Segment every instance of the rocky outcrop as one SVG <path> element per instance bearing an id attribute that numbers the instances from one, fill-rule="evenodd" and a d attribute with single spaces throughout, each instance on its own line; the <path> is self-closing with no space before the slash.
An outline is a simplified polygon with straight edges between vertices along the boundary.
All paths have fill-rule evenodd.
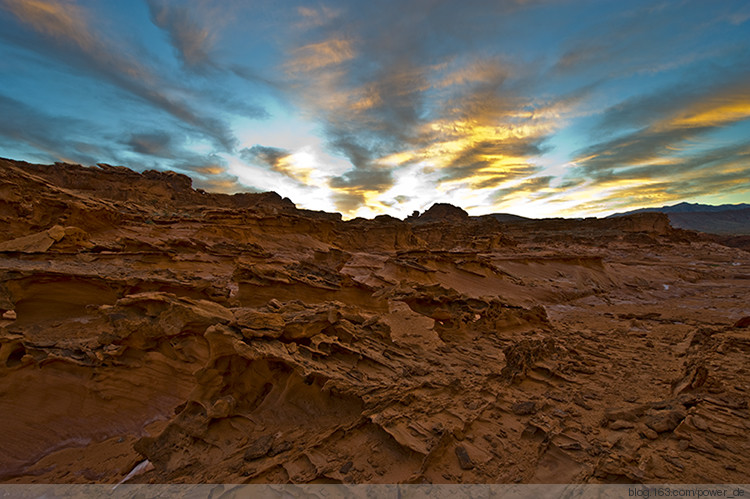
<path id="1" fill-rule="evenodd" d="M 415 221 L 417 223 L 440 222 L 459 222 L 466 221 L 469 217 L 468 213 L 464 210 L 458 207 L 445 203 L 436 203 L 418 217 Z"/>

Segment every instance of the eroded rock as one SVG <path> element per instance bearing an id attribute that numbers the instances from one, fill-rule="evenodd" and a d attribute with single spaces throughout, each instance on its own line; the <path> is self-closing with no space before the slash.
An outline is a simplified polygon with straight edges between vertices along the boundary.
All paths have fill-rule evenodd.
<path id="1" fill-rule="evenodd" d="M 745 452 L 750 384 L 746 363 L 750 339 L 734 314 L 745 309 L 750 280 L 742 279 L 748 255 L 715 239 L 670 228 L 668 216 L 654 213 L 608 219 L 533 220 L 497 214 L 473 218 L 457 207 L 438 206 L 404 221 L 389 217 L 343 221 L 340 215 L 300 210 L 276 193 L 225 195 L 196 190 L 185 175 L 112 166 L 30 165 L 0 159 L 0 313 L 1 414 L 5 432 L 0 455 L 0 480 L 26 482 L 120 482 L 140 463 L 149 463 L 129 480 L 146 482 L 277 483 L 534 482 L 738 482 L 750 464 Z"/>

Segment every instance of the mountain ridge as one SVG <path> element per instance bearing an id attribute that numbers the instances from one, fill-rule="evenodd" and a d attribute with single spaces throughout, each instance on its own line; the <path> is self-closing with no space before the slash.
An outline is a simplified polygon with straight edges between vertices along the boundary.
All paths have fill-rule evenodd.
<path id="1" fill-rule="evenodd" d="M 641 213 L 664 213 L 668 216 L 673 227 L 678 228 L 725 236 L 735 236 L 750 235 L 750 204 L 744 203 L 736 204 L 710 205 L 683 202 L 675 205 L 651 208 L 644 208 L 610 215 L 606 218 L 614 218 Z"/>
<path id="2" fill-rule="evenodd" d="M 646 212 L 679 213 L 702 212 L 720 212 L 746 209 L 750 208 L 750 204 L 746 203 L 712 205 L 699 203 L 682 202 L 672 205 L 667 205 L 660 207 L 653 207 L 641 208 L 624 212 L 615 213 L 606 217 L 609 218 L 630 214 Z"/>

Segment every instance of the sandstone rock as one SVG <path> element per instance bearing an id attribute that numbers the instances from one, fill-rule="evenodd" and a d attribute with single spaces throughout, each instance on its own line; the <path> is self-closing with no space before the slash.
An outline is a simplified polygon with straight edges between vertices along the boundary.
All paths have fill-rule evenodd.
<path id="1" fill-rule="evenodd" d="M 474 469 L 474 464 L 467 452 L 464 446 L 456 446 L 455 451 L 459 464 L 462 470 L 470 470 Z"/>
<path id="2" fill-rule="evenodd" d="M 750 466 L 746 446 L 750 340 L 746 327 L 729 327 L 726 314 L 745 309 L 750 280 L 740 278 L 750 262 L 747 254 L 716 239 L 671 228 L 665 214 L 603 219 L 534 220 L 498 215 L 471 217 L 458 208 L 438 205 L 405 221 L 385 216 L 343 221 L 341 215 L 300 210 L 277 194 L 214 194 L 193 189 L 189 177 L 167 172 L 138 173 L 124 167 L 26 164 L 0 159 L 0 312 L 17 311 L 17 320 L 0 320 L 0 411 L 4 432 L 0 468 L 10 482 L 118 482 L 139 463 L 149 463 L 149 471 L 136 481 L 155 483 L 318 483 L 326 481 L 408 483 L 442 480 L 493 483 L 515 481 L 725 483 Z M 674 373 L 680 373 L 669 398 L 661 400 Z"/>
<path id="3" fill-rule="evenodd" d="M 525 375 L 538 361 L 550 356 L 557 351 L 557 346 L 554 340 L 550 338 L 546 338 L 540 340 L 536 339 L 532 340 L 528 339 L 522 340 L 518 343 L 505 348 L 504 351 L 506 361 L 506 365 L 502 372 L 504 376 L 512 378 Z"/>
<path id="4" fill-rule="evenodd" d="M 609 428 L 613 430 L 619 430 L 630 429 L 635 427 L 635 424 L 629 421 L 620 420 L 616 420 L 609 425 Z"/>
<path id="5" fill-rule="evenodd" d="M 264 435 L 253 442 L 245 451 L 243 457 L 245 461 L 250 461 L 258 459 L 267 455 L 271 449 L 274 439 L 273 435 Z"/>
<path id="6" fill-rule="evenodd" d="M 275 441 L 268 453 L 269 456 L 272 457 L 281 454 L 290 450 L 294 447 L 292 443 L 288 441 L 285 440 L 281 441 Z"/>
<path id="7" fill-rule="evenodd" d="M 646 425 L 642 423 L 638 423 L 635 427 L 636 432 L 642 437 L 651 440 L 655 440 L 660 436 L 655 431 Z"/>
<path id="8" fill-rule="evenodd" d="M 525 401 L 523 402 L 518 402 L 512 405 L 511 409 L 514 414 L 521 415 L 526 415 L 535 413 L 537 410 L 536 403 L 532 401 Z"/>
<path id="9" fill-rule="evenodd" d="M 218 303 L 202 299 L 196 300 L 185 298 L 180 298 L 170 293 L 156 292 L 147 292 L 127 296 L 118 300 L 113 309 L 105 309 L 104 313 L 109 317 L 120 336 L 128 336 L 137 331 L 147 337 L 155 337 L 161 335 L 171 336 L 188 332 L 203 332 L 211 325 L 228 323 L 234 319 L 232 312 Z"/>
<path id="10" fill-rule="evenodd" d="M 696 390 L 704 386 L 709 378 L 709 372 L 706 366 L 699 362 L 686 366 L 683 376 L 672 384 L 672 393 L 676 395 Z"/>
<path id="11" fill-rule="evenodd" d="M 0 252 L 42 253 L 47 252 L 54 243 L 61 240 L 65 235 L 65 230 L 62 226 L 56 225 L 47 230 L 1 243 L 0 244 Z"/>
<path id="12" fill-rule="evenodd" d="M 66 234 L 65 230 L 62 226 L 56 225 L 45 232 L 53 241 L 58 242 L 64 238 Z"/>
<path id="13" fill-rule="evenodd" d="M 649 416 L 645 420 L 645 424 L 650 428 L 656 432 L 659 433 L 671 432 L 679 425 L 686 416 L 685 412 L 681 410 L 669 410 L 667 411 L 661 411 Z"/>
<path id="14" fill-rule="evenodd" d="M 249 337 L 263 337 L 278 338 L 282 334 L 285 324 L 284 318 L 279 313 L 272 313 L 262 312 L 252 309 L 238 309 L 234 311 L 235 323 L 240 327 L 244 336 Z"/>
<path id="15" fill-rule="evenodd" d="M 340 318 L 340 315 L 334 306 L 319 306 L 297 312 L 295 311 L 283 313 L 284 326 L 282 336 L 289 339 L 296 340 L 306 338 L 310 338 L 319 334 L 325 329 L 337 323 Z"/>
<path id="16" fill-rule="evenodd" d="M 694 427 L 700 430 L 704 431 L 708 429 L 708 424 L 705 419 L 697 415 L 692 415 L 691 417 L 690 415 L 690 420 Z"/>
<path id="17" fill-rule="evenodd" d="M 464 210 L 458 207 L 445 203 L 436 203 L 418 217 L 417 221 L 422 222 L 439 222 L 460 221 L 468 219 L 468 213 Z"/>
<path id="18" fill-rule="evenodd" d="M 233 396 L 229 395 L 228 396 L 222 397 L 215 401 L 213 405 L 209 409 L 207 413 L 208 417 L 216 419 L 225 418 L 229 416 L 234 409 L 236 405 L 236 401 Z"/>

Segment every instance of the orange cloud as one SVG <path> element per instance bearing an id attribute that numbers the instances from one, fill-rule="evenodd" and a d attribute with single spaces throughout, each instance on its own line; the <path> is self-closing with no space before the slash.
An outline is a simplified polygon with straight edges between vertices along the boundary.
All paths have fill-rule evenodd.
<path id="1" fill-rule="evenodd" d="M 292 54 L 292 59 L 288 64 L 288 70 L 293 73 L 306 72 L 318 70 L 343 63 L 355 57 L 355 51 L 350 40 L 338 38 L 334 38 L 322 42 L 305 45 L 294 50 Z"/>
<path id="2" fill-rule="evenodd" d="M 209 175 L 218 175 L 224 173 L 224 168 L 217 166 L 206 166 L 204 167 L 196 168 L 195 171 L 202 174 Z"/>
<path id="3" fill-rule="evenodd" d="M 96 44 L 95 39 L 92 35 L 85 11 L 73 2 L 60 0 L 2 0 L 2 5 L 21 21 L 29 25 L 38 32 L 60 39 L 72 42 L 85 49 L 89 50 Z"/>

